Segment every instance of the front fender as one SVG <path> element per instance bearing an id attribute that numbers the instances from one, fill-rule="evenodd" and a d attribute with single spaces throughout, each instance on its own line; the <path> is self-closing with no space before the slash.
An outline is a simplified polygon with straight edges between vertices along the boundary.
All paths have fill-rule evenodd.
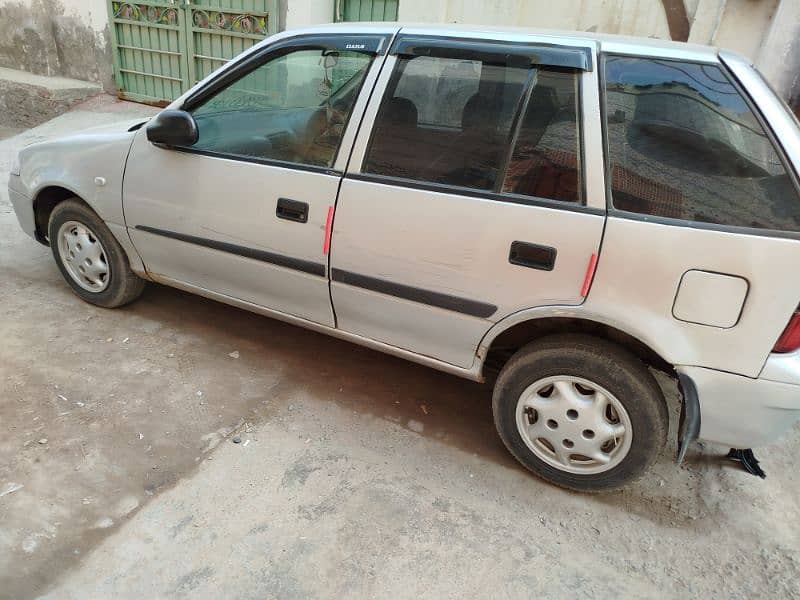
<path id="1" fill-rule="evenodd" d="M 128 130 L 133 123 L 127 122 L 87 131 L 80 134 L 34 144 L 23 149 L 20 153 L 20 176 L 17 183 L 18 191 L 28 197 L 35 204 L 40 193 L 48 187 L 56 186 L 68 190 L 83 200 L 105 221 L 112 224 L 124 225 L 122 205 L 122 182 L 127 156 L 136 132 Z"/>

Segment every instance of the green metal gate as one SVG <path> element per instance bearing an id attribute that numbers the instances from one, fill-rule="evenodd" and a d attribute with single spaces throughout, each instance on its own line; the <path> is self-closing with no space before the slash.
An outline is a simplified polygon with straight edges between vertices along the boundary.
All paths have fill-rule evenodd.
<path id="1" fill-rule="evenodd" d="M 166 105 L 218 67 L 272 33 L 278 32 L 278 0 L 139 0 L 135 2 L 109 0 L 115 79 L 119 97 L 152 104 Z"/>
<path id="2" fill-rule="evenodd" d="M 335 19 L 338 21 L 396 21 L 398 17 L 398 0 L 335 0 Z"/>

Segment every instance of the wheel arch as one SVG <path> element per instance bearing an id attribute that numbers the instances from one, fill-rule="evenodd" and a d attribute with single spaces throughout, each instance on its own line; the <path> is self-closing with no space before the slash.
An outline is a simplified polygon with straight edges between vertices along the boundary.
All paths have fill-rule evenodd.
<path id="1" fill-rule="evenodd" d="M 74 200 L 85 206 L 101 219 L 110 230 L 115 239 L 120 243 L 126 255 L 131 268 L 135 274 L 142 278 L 149 279 L 146 269 L 124 226 L 115 224 L 105 220 L 97 210 L 79 194 L 70 188 L 59 184 L 45 186 L 35 193 L 33 203 L 34 220 L 35 226 L 34 235 L 35 239 L 44 245 L 50 246 L 47 234 L 50 217 L 55 207 L 67 200 Z"/>
<path id="2" fill-rule="evenodd" d="M 648 365 L 673 377 L 677 377 L 673 364 L 669 360 L 665 351 L 640 335 L 636 334 L 620 323 L 611 323 L 595 315 L 582 314 L 577 306 L 575 310 L 541 310 L 535 309 L 514 314 L 498 322 L 485 335 L 479 346 L 478 355 L 482 362 L 481 372 L 485 376 L 499 371 L 511 356 L 524 345 L 547 335 L 558 333 L 580 333 L 593 336 L 613 342 L 624 348 Z"/>
<path id="3" fill-rule="evenodd" d="M 75 191 L 62 185 L 46 185 L 34 194 L 33 207 L 35 227 L 35 237 L 41 244 L 48 245 L 47 233 L 49 220 L 53 210 L 57 205 L 66 200 L 71 199 L 75 199 L 91 208 Z"/>

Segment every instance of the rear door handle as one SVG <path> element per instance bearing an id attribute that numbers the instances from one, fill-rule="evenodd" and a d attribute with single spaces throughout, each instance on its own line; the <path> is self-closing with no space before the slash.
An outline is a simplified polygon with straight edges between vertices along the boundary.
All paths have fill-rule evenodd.
<path id="1" fill-rule="evenodd" d="M 553 271 L 557 252 L 557 248 L 519 241 L 514 241 L 511 245 L 508 261 L 512 264 L 535 269 L 549 271 Z"/>
<path id="2" fill-rule="evenodd" d="M 276 213 L 276 217 L 283 219 L 302 223 L 306 223 L 308 219 L 308 203 L 297 201 L 286 198 L 279 198 L 277 202 Z"/>

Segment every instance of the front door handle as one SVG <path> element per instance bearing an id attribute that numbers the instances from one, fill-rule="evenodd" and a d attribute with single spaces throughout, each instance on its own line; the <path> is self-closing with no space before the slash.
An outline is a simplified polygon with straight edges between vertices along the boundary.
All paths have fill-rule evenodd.
<path id="1" fill-rule="evenodd" d="M 306 223 L 308 219 L 308 203 L 297 201 L 286 198 L 279 198 L 277 202 L 276 213 L 276 217 L 283 219 L 302 223 Z"/>
<path id="2" fill-rule="evenodd" d="M 553 271 L 557 252 L 556 248 L 526 242 L 514 241 L 511 245 L 508 261 L 512 264 L 535 269 L 549 271 Z"/>

